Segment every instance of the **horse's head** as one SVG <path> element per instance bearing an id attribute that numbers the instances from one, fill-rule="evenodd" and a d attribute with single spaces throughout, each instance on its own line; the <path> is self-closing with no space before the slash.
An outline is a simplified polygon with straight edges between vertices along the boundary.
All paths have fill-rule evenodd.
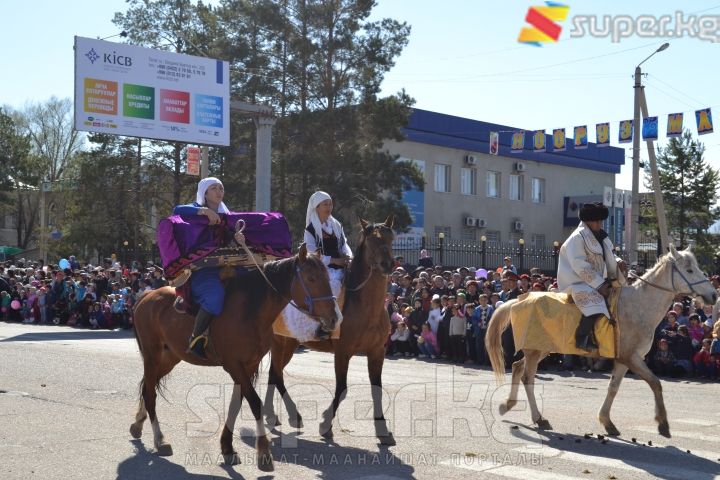
<path id="1" fill-rule="evenodd" d="M 297 262 L 290 294 L 294 306 L 319 323 L 318 336 L 326 336 L 333 331 L 341 318 L 341 314 L 335 298 L 332 293 L 328 272 L 320 257 L 308 254 L 305 243 L 300 248 L 297 258 Z"/>
<path id="2" fill-rule="evenodd" d="M 671 283 L 674 289 L 679 293 L 691 296 L 696 295 L 701 296 L 705 302 L 712 305 L 716 302 L 718 297 L 717 292 L 709 280 L 701 270 L 694 255 L 689 247 L 685 250 L 677 251 L 675 247 L 671 243 L 669 253 L 666 255 L 672 267 L 671 279 Z"/>
<path id="3" fill-rule="evenodd" d="M 360 218 L 362 233 L 361 243 L 364 247 L 362 253 L 362 258 L 354 259 L 365 263 L 369 267 L 377 269 L 385 274 L 391 274 L 394 264 L 394 260 L 392 254 L 392 244 L 394 237 L 393 226 L 394 218 L 391 214 L 383 223 L 370 223 Z"/>

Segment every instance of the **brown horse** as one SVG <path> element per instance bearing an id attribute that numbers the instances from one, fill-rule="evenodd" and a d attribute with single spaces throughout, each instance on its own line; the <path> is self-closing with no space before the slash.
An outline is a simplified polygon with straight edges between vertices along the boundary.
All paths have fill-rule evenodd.
<path id="1" fill-rule="evenodd" d="M 190 315 L 178 313 L 173 307 L 175 294 L 172 288 L 166 287 L 149 292 L 140 300 L 134 312 L 134 327 L 144 367 L 139 408 L 129 431 L 134 438 L 140 438 L 144 419 L 149 416 L 153 430 L 155 447 L 160 456 L 172 455 L 171 445 L 165 441 L 156 413 L 156 389 L 160 380 L 165 376 L 181 361 L 203 366 L 222 366 L 231 376 L 235 384 L 226 422 L 221 437 L 221 451 L 227 464 L 237 464 L 239 460 L 232 444 L 234 425 L 243 397 L 248 401 L 257 425 L 257 467 L 264 471 L 273 471 L 273 462 L 261 414 L 261 401 L 254 387 L 260 361 L 270 349 L 273 322 L 285 306 L 290 302 L 319 322 L 322 330 L 331 331 L 341 314 L 332 293 L 326 268 L 317 256 L 308 254 L 303 244 L 295 257 L 267 263 L 260 269 L 230 281 L 222 314 L 214 319 L 210 331 L 210 341 L 207 360 L 202 360 L 187 352 L 187 341 L 193 326 L 193 319 Z"/>
<path id="2" fill-rule="evenodd" d="M 351 357 L 361 352 L 367 355 L 369 377 L 372 388 L 375 430 L 377 437 L 383 445 L 395 445 L 394 437 L 388 429 L 382 406 L 382 371 L 385 354 L 385 345 L 390 327 L 389 316 L 384 304 L 388 275 L 393 268 L 392 245 L 394 236 L 391 216 L 382 224 L 372 224 L 361 219 L 361 237 L 349 272 L 344 283 L 344 300 L 339 339 L 303 342 L 309 349 L 325 352 L 334 352 L 336 383 L 334 399 L 323 415 L 319 433 L 327 439 L 333 438 L 332 423 L 339 405 L 346 393 L 348 368 Z M 273 335 L 271 361 L 265 404 L 265 415 L 269 425 L 279 425 L 273 404 L 275 387 L 282 396 L 288 413 L 291 426 L 298 428 L 302 426 L 302 419 L 295 404 L 287 393 L 283 377 L 283 369 L 289 363 L 299 343 L 295 338 Z"/>

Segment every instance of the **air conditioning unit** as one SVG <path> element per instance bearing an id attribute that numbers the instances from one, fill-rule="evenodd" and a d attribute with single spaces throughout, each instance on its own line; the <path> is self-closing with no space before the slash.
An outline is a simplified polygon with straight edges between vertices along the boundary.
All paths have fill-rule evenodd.
<path id="1" fill-rule="evenodd" d="M 471 165 L 476 165 L 477 163 L 477 157 L 474 155 L 466 155 L 464 158 L 466 164 Z"/>
<path id="2" fill-rule="evenodd" d="M 521 162 L 516 162 L 514 165 L 514 170 L 517 172 L 523 172 L 527 170 L 527 166 L 525 163 Z"/>
<path id="3" fill-rule="evenodd" d="M 471 227 L 476 225 L 476 223 L 477 219 L 473 217 L 465 217 L 464 222 L 465 226 L 467 226 Z"/>
<path id="4" fill-rule="evenodd" d="M 479 228 L 483 228 L 487 227 L 487 221 L 484 219 L 478 218 L 476 224 L 477 227 Z"/>
<path id="5" fill-rule="evenodd" d="M 512 225 L 514 231 L 523 231 L 524 229 L 524 224 L 520 221 L 514 221 Z"/>

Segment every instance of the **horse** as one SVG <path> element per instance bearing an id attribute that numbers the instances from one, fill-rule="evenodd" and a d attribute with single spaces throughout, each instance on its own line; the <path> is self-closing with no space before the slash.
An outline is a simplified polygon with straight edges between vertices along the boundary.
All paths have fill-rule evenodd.
<path id="1" fill-rule="evenodd" d="M 662 256 L 653 268 L 637 279 L 633 284 L 622 287 L 618 303 L 618 314 L 616 320 L 620 332 L 617 344 L 617 352 L 606 397 L 598 414 L 598 419 L 610 436 L 619 436 L 620 432 L 610 418 L 610 409 L 624 375 L 630 369 L 649 384 L 655 398 L 655 416 L 659 434 L 667 438 L 671 437 L 660 381 L 645 364 L 644 357 L 651 348 L 657 326 L 664 317 L 669 305 L 677 294 L 702 296 L 707 303 L 714 304 L 717 299 L 717 293 L 710 282 L 700 269 L 694 255 L 689 249 L 678 251 L 671 245 L 669 253 Z M 552 430 L 549 420 L 543 418 L 537 406 L 534 394 L 534 378 L 538 364 L 549 352 L 528 349 L 524 349 L 524 358 L 513 363 L 511 388 L 507 401 L 500 405 L 500 413 L 504 414 L 516 404 L 519 381 L 523 383 L 528 399 L 532 420 L 540 429 Z M 514 305 L 522 299 L 515 299 L 504 304 L 493 314 L 486 337 L 486 346 L 497 382 L 502 383 L 505 370 L 500 336 L 510 323 Z"/>
<path id="2" fill-rule="evenodd" d="M 356 354 L 363 352 L 367 355 L 369 379 L 372 389 L 374 424 L 376 436 L 382 445 L 395 445 L 395 439 L 388 429 L 382 406 L 382 371 L 385 355 L 385 345 L 390 329 L 390 321 L 384 302 L 387 289 L 387 279 L 393 268 L 392 244 L 394 237 L 392 215 L 382 223 L 371 223 L 361 220 L 360 240 L 349 272 L 344 283 L 344 302 L 342 310 L 343 321 L 341 325 L 339 338 L 304 342 L 305 346 L 313 350 L 334 353 L 334 364 L 336 380 L 334 397 L 330 406 L 324 411 L 319 433 L 327 440 L 333 439 L 332 423 L 338 408 L 346 393 L 349 361 Z M 273 404 L 275 388 L 281 394 L 289 416 L 290 426 L 300 428 L 304 424 L 295 404 L 288 394 L 284 383 L 283 370 L 292 358 L 299 343 L 296 339 L 275 334 L 273 338 L 268 383 L 265 400 L 266 421 L 270 425 L 280 425 Z"/>
<path id="3" fill-rule="evenodd" d="M 270 349 L 273 321 L 286 305 L 291 303 L 317 321 L 323 331 L 332 331 L 340 317 L 340 310 L 332 293 L 326 268 L 317 255 L 308 255 L 304 243 L 296 256 L 266 263 L 261 267 L 229 282 L 224 308 L 220 316 L 214 318 L 209 332 L 210 342 L 207 350 L 208 360 L 201 359 L 187 352 L 187 344 L 193 325 L 192 316 L 178 312 L 172 307 L 176 296 L 172 287 L 164 287 L 145 294 L 134 309 L 134 328 L 138 345 L 143 361 L 144 373 L 140 385 L 141 396 L 135 419 L 130 428 L 131 436 L 137 440 L 141 437 L 144 420 L 149 416 L 154 435 L 154 445 L 160 457 L 172 455 L 172 448 L 161 431 L 156 412 L 156 397 L 160 382 L 180 361 L 202 366 L 222 366 L 231 376 L 235 384 L 228 411 L 228 415 L 221 437 L 221 450 L 226 464 L 234 465 L 240 462 L 232 444 L 234 424 L 244 396 L 248 403 L 256 420 L 256 447 L 258 468 L 264 471 L 273 471 L 273 461 L 261 416 L 261 401 L 254 387 L 260 362 Z"/>

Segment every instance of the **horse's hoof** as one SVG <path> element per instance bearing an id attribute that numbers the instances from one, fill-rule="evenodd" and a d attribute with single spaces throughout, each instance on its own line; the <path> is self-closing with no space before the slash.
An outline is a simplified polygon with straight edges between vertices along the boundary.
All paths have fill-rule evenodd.
<path id="1" fill-rule="evenodd" d="M 269 428 L 273 428 L 282 425 L 278 416 L 274 415 L 270 416 L 266 416 L 266 424 Z"/>
<path id="2" fill-rule="evenodd" d="M 290 417 L 288 418 L 288 422 L 291 427 L 296 429 L 300 429 L 304 427 L 303 421 L 301 417 L 297 416 L 296 418 Z"/>
<path id="3" fill-rule="evenodd" d="M 142 426 L 137 426 L 135 423 L 131 424 L 131 425 L 129 430 L 131 435 L 134 439 L 140 439 L 142 434 Z"/>
<path id="4" fill-rule="evenodd" d="M 667 438 L 671 438 L 670 430 L 669 427 L 669 423 L 665 422 L 658 425 L 658 431 L 660 435 Z"/>
<path id="5" fill-rule="evenodd" d="M 270 472 L 274 471 L 274 467 L 272 455 L 269 452 L 268 454 L 258 455 L 258 467 L 260 471 L 266 472 Z"/>
<path id="6" fill-rule="evenodd" d="M 614 424 L 610 424 L 605 426 L 606 432 L 608 435 L 613 436 L 619 436 L 620 434 L 619 430 L 616 428 Z"/>
<path id="7" fill-rule="evenodd" d="M 395 446 L 396 442 L 392 433 L 388 432 L 387 435 L 383 436 L 378 436 L 381 445 L 388 446 Z"/>
<path id="8" fill-rule="evenodd" d="M 223 454 L 223 458 L 224 462 L 225 465 L 232 466 L 241 464 L 241 461 L 239 456 L 236 451 L 231 452 L 233 453 L 227 454 Z"/>
<path id="9" fill-rule="evenodd" d="M 159 456 L 172 456 L 173 452 L 171 444 L 164 443 L 162 444 L 157 446 L 157 452 Z"/>
<path id="10" fill-rule="evenodd" d="M 541 419 L 537 421 L 537 428 L 541 430 L 552 430 L 552 427 L 549 421 L 545 419 Z"/>
<path id="11" fill-rule="evenodd" d="M 319 430 L 322 437 L 327 440 L 332 440 L 334 436 L 333 431 L 331 425 L 330 427 L 326 427 L 322 425 L 321 425 Z"/>

